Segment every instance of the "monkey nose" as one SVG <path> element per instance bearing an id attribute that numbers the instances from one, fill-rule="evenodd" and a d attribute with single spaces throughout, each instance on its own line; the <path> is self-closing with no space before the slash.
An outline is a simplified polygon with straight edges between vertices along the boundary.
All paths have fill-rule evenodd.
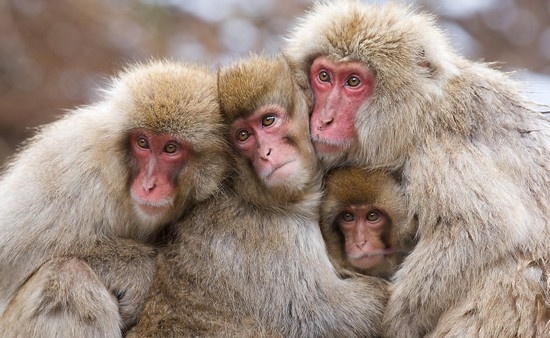
<path id="1" fill-rule="evenodd" d="M 146 193 L 148 193 L 155 188 L 156 184 L 153 182 L 144 182 L 142 185 L 143 191 Z"/>
<path id="2" fill-rule="evenodd" d="M 334 118 L 332 117 L 328 118 L 330 119 L 324 119 L 323 121 L 323 119 L 320 121 L 322 125 L 327 125 L 327 126 L 331 124 L 333 122 Z"/>
<path id="3" fill-rule="evenodd" d="M 328 119 L 320 119 L 319 121 L 319 125 L 317 127 L 318 130 L 321 131 L 325 128 L 332 124 L 332 123 L 334 119 L 332 118 Z"/>
<path id="4" fill-rule="evenodd" d="M 367 242 L 367 240 L 362 241 L 364 242 L 358 243 L 356 241 L 355 245 L 360 249 L 362 249 Z"/>
<path id="5" fill-rule="evenodd" d="M 263 150 L 265 151 L 260 151 L 260 158 L 264 160 L 267 160 L 271 154 L 272 150 L 272 148 L 268 148 L 267 151 Z"/>

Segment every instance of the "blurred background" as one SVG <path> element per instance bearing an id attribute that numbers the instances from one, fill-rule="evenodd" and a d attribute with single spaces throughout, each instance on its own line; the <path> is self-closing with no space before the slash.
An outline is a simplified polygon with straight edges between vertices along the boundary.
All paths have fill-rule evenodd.
<path id="1" fill-rule="evenodd" d="M 283 44 L 282 38 L 298 16 L 312 4 L 306 0 L 76 0 L 0 0 L 0 166 L 25 138 L 33 134 L 37 126 L 51 121 L 68 109 L 94 101 L 97 97 L 97 89 L 105 85 L 108 78 L 118 72 L 125 64 L 157 57 L 200 62 L 216 65 L 232 61 L 253 51 L 276 52 Z M 534 100 L 550 105 L 550 1 L 540 0 L 525 1 L 519 0 L 418 0 L 410 1 L 421 8 L 432 11 L 438 16 L 440 25 L 449 33 L 455 49 L 469 59 L 499 62 L 499 68 L 506 71 L 517 71 L 516 77 L 529 82 L 527 89 Z"/>

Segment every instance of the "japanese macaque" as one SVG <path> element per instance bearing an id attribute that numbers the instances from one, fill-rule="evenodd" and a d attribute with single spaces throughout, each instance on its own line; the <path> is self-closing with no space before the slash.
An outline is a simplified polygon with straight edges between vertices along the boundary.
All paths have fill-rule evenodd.
<path id="1" fill-rule="evenodd" d="M 149 64 L 132 66 L 117 77 L 98 103 L 71 111 L 57 121 L 45 126 L 24 147 L 8 166 L 0 179 L 0 313 L 0 336 L 116 336 L 136 321 L 145 300 L 156 269 L 156 250 L 150 246 L 163 227 L 174 221 L 195 204 L 216 193 L 226 173 L 229 148 L 223 138 L 224 126 L 218 102 L 215 73 L 203 66 L 153 60 Z"/>
<path id="2" fill-rule="evenodd" d="M 548 322 L 548 309 L 544 304 L 546 289 L 544 263 L 550 259 L 550 121 L 548 116 L 531 110 L 532 104 L 520 93 L 518 84 L 507 75 L 484 64 L 466 60 L 453 51 L 432 16 L 398 4 L 375 5 L 352 1 L 318 2 L 289 33 L 284 51 L 302 88 L 310 92 L 314 103 L 310 119 L 310 131 L 317 154 L 326 169 L 340 165 L 356 165 L 396 172 L 401 179 L 408 213 L 418 219 L 417 244 L 392 278 L 392 291 L 384 319 L 385 335 L 389 337 L 419 337 L 429 334 L 440 336 L 447 332 L 450 336 L 503 337 L 538 337 Z"/>
<path id="3" fill-rule="evenodd" d="M 414 220 L 409 218 L 405 197 L 402 193 L 399 182 L 390 174 L 380 170 L 368 170 L 358 167 L 346 167 L 333 170 L 326 177 L 326 189 L 321 208 L 322 212 L 321 229 L 330 254 L 339 266 L 365 274 L 388 278 L 394 273 L 413 244 L 416 227 Z"/>
<path id="4" fill-rule="evenodd" d="M 212 337 L 256 337 L 260 336 L 283 337 L 368 337 L 378 335 L 387 294 L 387 284 L 380 278 L 355 275 L 346 279 L 339 275 L 330 261 L 318 223 L 318 211 L 321 195 L 321 176 L 314 150 L 308 136 L 308 109 L 304 96 L 294 83 L 288 66 L 282 57 L 268 57 L 255 55 L 223 68 L 219 72 L 218 86 L 221 108 L 229 129 L 228 139 L 234 148 L 234 174 L 224 196 L 219 196 L 197 206 L 176 227 L 176 242 L 161 252 L 159 272 L 139 322 L 129 333 L 129 337 L 199 336 Z"/>

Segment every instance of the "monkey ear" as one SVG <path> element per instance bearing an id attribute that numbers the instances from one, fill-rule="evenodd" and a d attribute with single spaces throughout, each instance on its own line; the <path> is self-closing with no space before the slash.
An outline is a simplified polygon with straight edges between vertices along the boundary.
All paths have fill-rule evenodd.
<path id="1" fill-rule="evenodd" d="M 456 65 L 456 59 L 457 57 L 452 50 L 447 41 L 440 31 L 433 29 L 421 37 L 418 46 L 418 50 L 416 56 L 416 64 L 421 76 L 425 78 L 434 81 L 435 86 L 438 86 L 447 81 L 454 76 L 458 75 L 459 71 Z"/>
<path id="2" fill-rule="evenodd" d="M 313 93 L 309 84 L 309 71 L 305 71 L 303 70 L 309 67 L 304 67 L 304 64 L 296 61 L 284 53 L 281 53 L 281 56 L 285 61 L 290 70 L 293 75 L 295 83 L 301 91 L 305 93 L 306 102 L 307 106 L 311 111 L 313 108 L 313 101 L 314 103 Z"/>
<path id="3" fill-rule="evenodd" d="M 425 75 L 423 76 L 427 78 L 432 78 L 436 75 L 437 71 L 436 67 L 430 61 L 426 55 L 426 53 L 425 49 L 421 49 L 417 55 L 417 60 L 416 64 L 420 67 L 420 71 L 421 75 Z"/>

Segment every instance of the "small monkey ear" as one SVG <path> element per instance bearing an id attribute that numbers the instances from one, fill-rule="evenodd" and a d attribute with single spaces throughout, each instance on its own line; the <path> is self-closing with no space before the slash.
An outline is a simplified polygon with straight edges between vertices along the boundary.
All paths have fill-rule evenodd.
<path id="1" fill-rule="evenodd" d="M 426 53 L 425 49 L 422 49 L 418 52 L 417 56 L 417 60 L 416 64 L 421 68 L 421 73 L 424 77 L 429 78 L 433 78 L 435 75 L 437 71 L 436 67 L 432 64 L 426 55 Z"/>
<path id="2" fill-rule="evenodd" d="M 313 93 L 309 84 L 309 66 L 312 62 L 298 62 L 294 60 L 287 55 L 283 53 L 281 55 L 285 61 L 291 73 L 298 88 L 305 94 L 306 102 L 308 109 L 311 110 L 313 109 Z"/>

